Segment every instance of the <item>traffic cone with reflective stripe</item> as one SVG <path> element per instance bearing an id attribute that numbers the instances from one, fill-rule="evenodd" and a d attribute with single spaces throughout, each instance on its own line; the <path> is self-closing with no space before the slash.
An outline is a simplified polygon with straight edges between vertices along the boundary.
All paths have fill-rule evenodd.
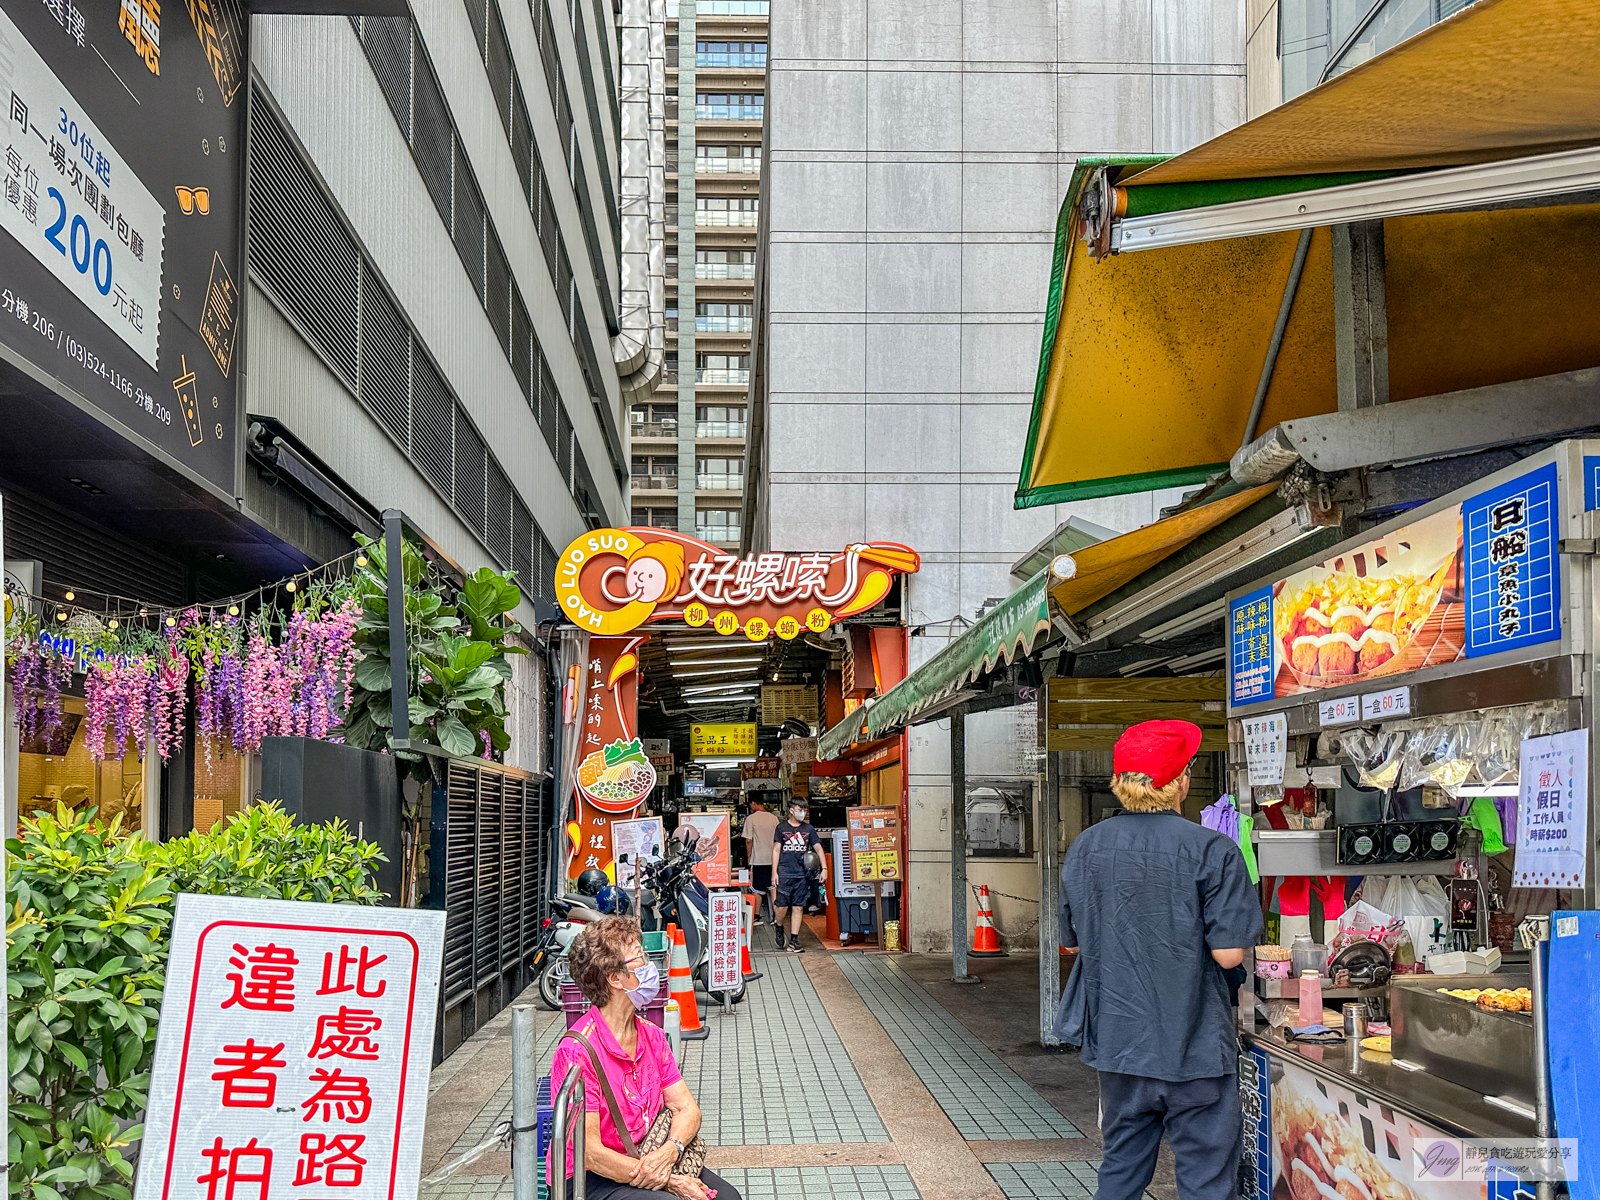
<path id="1" fill-rule="evenodd" d="M 968 957 L 1003 957 L 1008 955 L 1000 946 L 998 934 L 993 924 L 988 885 L 980 885 L 973 947 L 968 952 Z"/>
<path id="2" fill-rule="evenodd" d="M 678 1003 L 680 1012 L 680 1040 L 685 1041 L 701 1040 L 707 1038 L 710 1031 L 700 1022 L 691 969 L 688 958 L 683 930 L 673 927 L 672 932 L 672 946 L 669 963 L 669 997 Z"/>
<path id="3" fill-rule="evenodd" d="M 750 921 L 749 918 L 740 930 L 741 944 L 741 966 L 743 978 L 746 982 L 762 978 L 762 973 L 754 971 L 750 953 L 750 939 L 749 935 Z M 754 897 L 747 894 L 747 899 L 751 907 L 750 917 L 753 918 L 755 906 L 758 902 Z"/>

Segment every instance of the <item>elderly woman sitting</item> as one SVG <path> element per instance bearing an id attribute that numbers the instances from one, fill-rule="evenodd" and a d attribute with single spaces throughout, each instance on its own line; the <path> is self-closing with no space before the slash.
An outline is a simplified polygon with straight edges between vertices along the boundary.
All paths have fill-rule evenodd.
<path id="1" fill-rule="evenodd" d="M 679 1159 L 700 1128 L 701 1112 L 680 1072 L 664 1031 L 637 1016 L 637 1010 L 654 1000 L 663 985 L 658 969 L 643 952 L 640 925 L 631 917 L 611 916 L 587 925 L 568 948 L 572 981 L 594 1005 L 559 1044 L 552 1065 L 551 1079 L 557 1087 L 574 1064 L 582 1070 L 586 1095 L 585 1186 L 587 1200 L 659 1200 L 663 1191 L 684 1200 L 741 1200 L 736 1190 L 709 1170 L 679 1173 Z M 605 1073 L 611 1097 L 596 1072 L 596 1062 Z M 574 1166 L 569 1148 L 565 1169 L 570 1178 Z M 658 1123 L 662 1126 L 653 1140 L 648 1136 Z M 641 1148 L 656 1141 L 661 1144 L 648 1152 Z"/>

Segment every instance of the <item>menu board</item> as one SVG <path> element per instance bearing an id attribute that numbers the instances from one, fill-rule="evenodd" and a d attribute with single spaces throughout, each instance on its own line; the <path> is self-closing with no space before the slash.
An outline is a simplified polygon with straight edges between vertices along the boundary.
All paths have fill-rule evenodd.
<path id="1" fill-rule="evenodd" d="M 1392 686 L 1393 678 L 1424 669 L 1561 639 L 1558 533 L 1560 502 L 1556 464 L 1550 463 L 1353 546 L 1229 600 L 1230 703 L 1239 706 L 1372 682 L 1375 692 Z"/>
<path id="2" fill-rule="evenodd" d="M 892 880 L 900 878 L 900 855 L 901 829 L 899 808 L 892 806 L 851 807 L 846 810 L 851 853 L 851 883 Z"/>

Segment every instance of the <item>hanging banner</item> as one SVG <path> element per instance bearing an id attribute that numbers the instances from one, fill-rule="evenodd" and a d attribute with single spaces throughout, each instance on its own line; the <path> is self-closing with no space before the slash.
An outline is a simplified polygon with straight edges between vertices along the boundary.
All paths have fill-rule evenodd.
<path id="1" fill-rule="evenodd" d="M 1248 782 L 1250 786 L 1278 786 L 1283 783 L 1288 742 L 1288 722 L 1286 713 L 1278 713 L 1246 718 L 1242 721 L 1247 760 Z"/>
<path id="2" fill-rule="evenodd" d="M 586 686 L 576 784 L 578 818 L 567 827 L 570 841 L 567 877 L 574 878 L 585 869 L 599 869 L 613 876 L 613 842 L 610 825 L 614 817 L 631 815 L 652 794 L 658 778 L 637 734 L 638 647 L 644 639 L 640 637 L 591 637 Z"/>
<path id="3" fill-rule="evenodd" d="M 1349 547 L 1278 580 L 1228 598 L 1230 704 L 1235 707 L 1401 676 L 1423 669 L 1561 640 L 1558 534 L 1560 498 L 1556 463 L 1551 462 L 1381 535 Z M 1351 707 L 1351 720 L 1359 718 L 1360 704 Z"/>
<path id="4" fill-rule="evenodd" d="M 273 1195 L 346 1195 L 355 1200 L 415 1200 L 418 1188 L 445 920 L 444 912 L 184 894 L 178 896 L 138 1172 L 137 1195 L 162 1200 L 264 1200 Z"/>
<path id="5" fill-rule="evenodd" d="M 697 849 L 703 860 L 695 866 L 695 873 L 708 888 L 728 887 L 731 879 L 730 838 L 730 821 L 727 813 L 688 813 L 680 816 L 679 826 L 690 825 L 700 834 Z"/>
<path id="6" fill-rule="evenodd" d="M 774 636 L 791 641 L 804 630 L 821 633 L 836 621 L 868 610 L 889 594 L 894 575 L 914 573 L 921 566 L 917 552 L 897 543 L 856 543 L 836 553 L 760 553 L 742 559 L 689 536 L 658 528 L 601 529 L 576 538 L 560 555 L 555 574 L 558 607 L 569 620 L 595 634 L 624 634 L 652 620 L 681 620 L 694 627 L 706 626 L 725 637 L 740 633 L 753 642 Z"/>
<path id="7" fill-rule="evenodd" d="M 710 918 L 709 991 L 736 991 L 742 983 L 742 968 L 740 951 L 743 899 L 741 893 L 733 891 L 718 891 L 710 893 Z"/>
<path id="8" fill-rule="evenodd" d="M 0 14 L 0 99 L 6 106 L 0 195 L 0 342 L 54 392 L 82 403 L 104 422 L 151 445 L 169 460 L 234 497 L 239 425 L 236 356 L 241 308 L 241 214 L 243 187 L 247 12 L 237 0 L 166 5 L 146 0 L 43 0 L 9 5 Z"/>
<path id="9" fill-rule="evenodd" d="M 1588 730 L 1580 729 L 1571 732 L 1522 741 L 1516 853 L 1512 886 L 1522 888 L 1578 888 L 1583 886 L 1587 827 Z"/>

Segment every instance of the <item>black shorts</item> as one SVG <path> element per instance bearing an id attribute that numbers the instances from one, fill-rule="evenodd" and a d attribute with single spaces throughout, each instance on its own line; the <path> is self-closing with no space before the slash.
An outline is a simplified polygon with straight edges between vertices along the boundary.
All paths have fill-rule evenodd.
<path id="1" fill-rule="evenodd" d="M 752 888 L 759 893 L 765 893 L 770 890 L 772 882 L 772 867 L 770 863 L 766 865 L 752 865 L 750 869 L 751 873 Z"/>
<path id="2" fill-rule="evenodd" d="M 814 889 L 812 882 L 804 876 L 779 878 L 774 901 L 775 907 L 807 906 L 811 901 Z"/>

